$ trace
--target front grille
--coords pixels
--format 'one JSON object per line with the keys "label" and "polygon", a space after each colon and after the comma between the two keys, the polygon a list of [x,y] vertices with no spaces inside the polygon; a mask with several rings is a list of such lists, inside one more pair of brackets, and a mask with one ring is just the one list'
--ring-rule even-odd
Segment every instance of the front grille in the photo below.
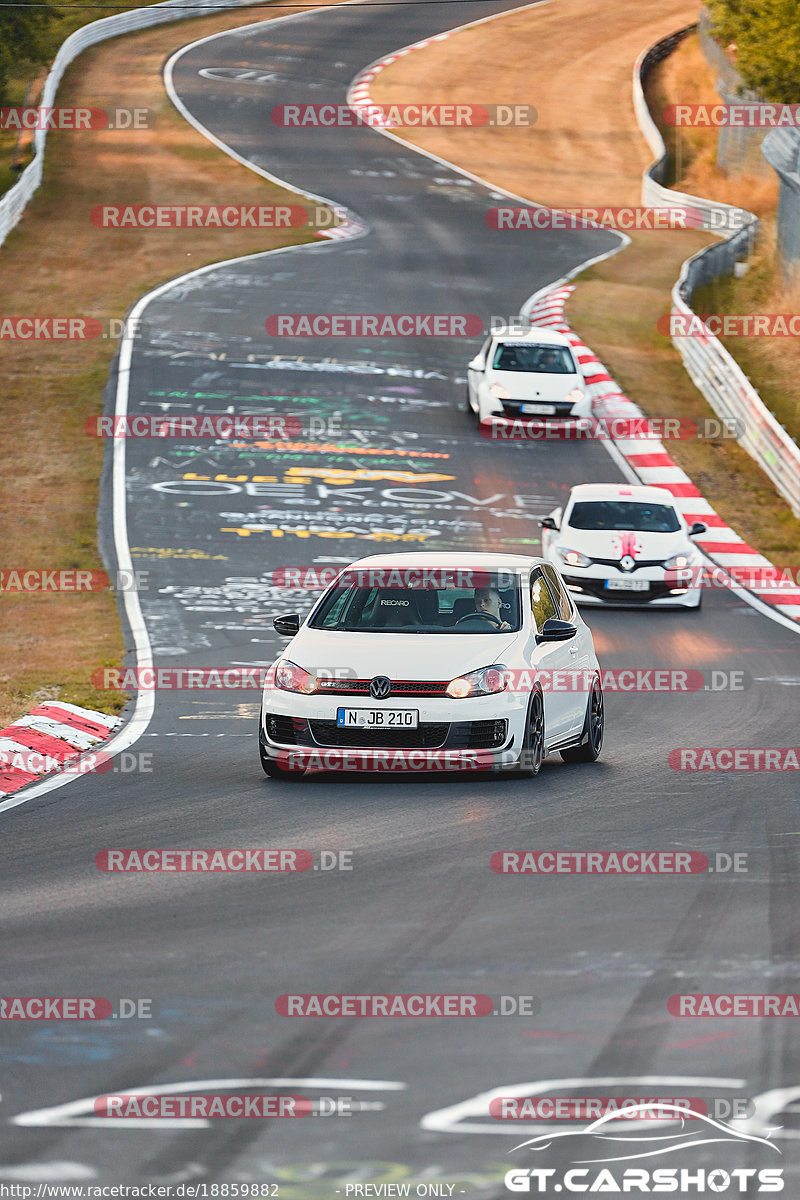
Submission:
{"label": "front grille", "polygon": [[[573,406],[572,402],[539,400],[523,400],[511,398],[503,398],[502,403],[504,415],[515,418],[520,417],[535,420],[541,417],[548,419],[569,417],[572,413]],[[555,410],[553,414],[531,413],[522,413],[522,406],[532,404],[546,404]]]}
{"label": "front grille", "polygon": [[428,749],[441,747],[446,740],[450,726],[447,722],[429,723],[421,723],[417,729],[380,729],[346,728],[338,726],[335,721],[310,720],[310,732],[317,744],[328,747],[349,747],[365,749],[376,748],[389,748]]}
{"label": "front grille", "polygon": [[495,748],[503,745],[507,735],[507,720],[490,720],[453,723],[447,743],[448,748],[469,749],[480,749]]}
{"label": "front grille", "polygon": [[[663,560],[634,560],[634,565],[630,572],[626,572],[626,574],[631,573],[640,568],[659,567],[664,565]],[[595,564],[619,568],[620,559],[604,559],[595,557],[590,560]]]}
{"label": "front grille", "polygon": [[642,604],[671,595],[674,584],[669,584],[659,581],[650,581],[647,592],[639,591],[610,590],[604,587],[604,580],[594,580],[563,575],[566,584],[581,588],[583,592],[614,604]]}
{"label": "front grille", "polygon": [[[391,696],[415,696],[419,695],[446,696],[449,681],[405,680],[391,680]],[[319,691],[331,695],[369,695],[370,679],[321,679],[317,685]]]}

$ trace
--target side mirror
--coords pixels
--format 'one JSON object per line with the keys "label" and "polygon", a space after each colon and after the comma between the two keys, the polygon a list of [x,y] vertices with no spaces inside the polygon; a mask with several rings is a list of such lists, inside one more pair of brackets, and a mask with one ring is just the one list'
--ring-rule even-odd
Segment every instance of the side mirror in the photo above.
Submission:
{"label": "side mirror", "polygon": [[479,371],[483,370],[484,366],[484,362],[482,357],[479,354],[468,363],[468,369]]}
{"label": "side mirror", "polygon": [[291,614],[274,618],[273,625],[275,631],[284,636],[292,636],[299,632],[300,619],[298,614]]}
{"label": "side mirror", "polygon": [[693,524],[688,532],[690,537],[694,537],[707,531],[707,525],[701,522],[695,522]]}
{"label": "side mirror", "polygon": [[540,521],[541,528],[545,529],[557,531],[558,527],[553,517],[547,516]]}
{"label": "side mirror", "polygon": [[537,645],[544,642],[555,642],[568,640],[575,636],[577,632],[576,626],[569,622],[560,620],[555,618],[549,618],[544,623],[541,632],[536,635],[536,641]]}

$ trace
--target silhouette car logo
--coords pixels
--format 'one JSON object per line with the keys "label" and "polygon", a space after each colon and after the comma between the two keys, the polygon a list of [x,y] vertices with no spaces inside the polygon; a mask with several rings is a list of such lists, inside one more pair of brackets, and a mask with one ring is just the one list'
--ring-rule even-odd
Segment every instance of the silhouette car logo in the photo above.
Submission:
{"label": "silhouette car logo", "polygon": [[371,679],[369,690],[372,697],[376,699],[383,699],[389,696],[391,692],[391,681],[386,677],[378,676]]}

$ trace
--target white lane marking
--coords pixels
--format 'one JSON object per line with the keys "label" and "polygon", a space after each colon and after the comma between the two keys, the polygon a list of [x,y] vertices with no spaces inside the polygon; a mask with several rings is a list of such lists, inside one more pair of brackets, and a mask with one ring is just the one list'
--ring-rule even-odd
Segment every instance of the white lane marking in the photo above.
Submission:
{"label": "white lane marking", "polygon": [[[116,1089],[106,1095],[142,1096],[183,1094],[207,1091],[239,1091],[245,1088],[297,1088],[334,1090],[403,1091],[407,1085],[398,1081],[302,1077],[269,1077],[196,1080],[142,1087]],[[204,1118],[124,1118],[89,1116],[83,1114],[94,1113],[95,1101],[102,1098],[103,1093],[52,1107],[20,1113],[10,1119],[10,1123],[26,1127],[101,1127],[159,1129],[207,1128],[212,1122]]]}
{"label": "white lane marking", "polygon": [[81,1163],[51,1160],[47,1162],[12,1165],[0,1165],[0,1179],[31,1182],[55,1182],[60,1183],[93,1179],[97,1177],[96,1169]]}
{"label": "white lane marking", "polygon": [[[425,1114],[419,1123],[422,1129],[438,1132],[505,1135],[538,1130],[549,1132],[574,1129],[574,1125],[558,1125],[554,1122],[518,1122],[492,1119],[490,1124],[465,1121],[464,1118],[487,1115],[491,1101],[505,1096],[512,1097],[543,1095],[551,1091],[579,1088],[635,1085],[649,1087],[718,1087],[741,1089],[746,1083],[745,1079],[689,1076],[644,1075],[634,1076],[579,1077],[543,1080],[518,1084],[502,1085],[447,1107]],[[648,1128],[664,1125],[670,1122],[649,1121]]]}

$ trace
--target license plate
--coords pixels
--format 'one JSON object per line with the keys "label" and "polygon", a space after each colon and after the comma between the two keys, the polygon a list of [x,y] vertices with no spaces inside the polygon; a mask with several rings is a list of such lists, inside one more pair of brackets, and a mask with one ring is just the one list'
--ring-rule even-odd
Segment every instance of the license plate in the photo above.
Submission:
{"label": "license plate", "polygon": [[554,415],[556,410],[554,406],[548,404],[530,403],[521,405],[521,413],[525,415]]}
{"label": "license plate", "polygon": [[606,589],[611,590],[618,590],[644,592],[649,590],[649,582],[645,580],[629,579],[612,579],[605,582]]}
{"label": "license plate", "polygon": [[337,726],[349,728],[414,729],[418,727],[418,710],[387,709],[337,708]]}

